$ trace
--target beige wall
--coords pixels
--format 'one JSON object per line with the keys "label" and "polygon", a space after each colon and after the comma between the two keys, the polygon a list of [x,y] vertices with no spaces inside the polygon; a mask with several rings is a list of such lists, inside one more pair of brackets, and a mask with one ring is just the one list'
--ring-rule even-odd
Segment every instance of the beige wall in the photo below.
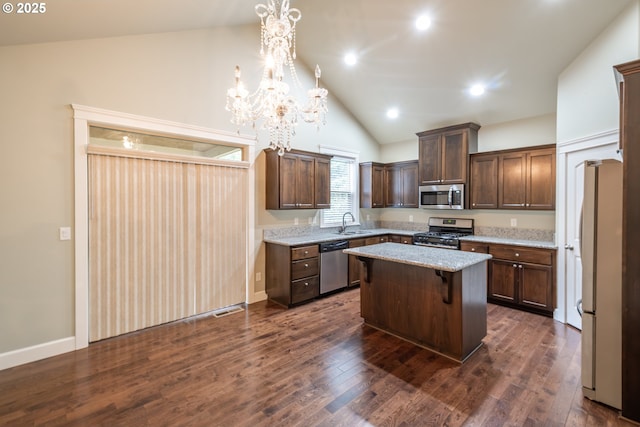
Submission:
{"label": "beige wall", "polygon": [[640,1],[635,1],[561,73],[558,79],[557,126],[557,142],[562,143],[614,130],[619,127],[619,107],[618,94],[612,66],[636,59],[640,56]]}
{"label": "beige wall", "polygon": [[[0,218],[0,354],[74,336],[74,269],[72,241],[58,241],[58,227],[73,225],[74,200],[72,103],[223,130],[235,131],[224,108],[226,89],[233,83],[233,71],[236,64],[242,66],[244,82],[252,89],[256,86],[260,69],[258,63],[259,31],[253,25],[244,27],[5,47],[0,47],[0,116],[2,120],[0,132],[3,154],[0,158],[0,198],[2,205]],[[370,159],[378,156],[378,145],[351,117],[330,90],[330,111],[327,125],[319,132],[312,126],[300,124],[295,147],[318,152],[318,144],[348,145]],[[257,180],[256,245],[259,253],[263,226],[290,222],[290,213],[265,213],[262,195],[264,185],[259,154],[267,144],[263,134],[257,146]],[[306,89],[312,78],[301,62],[297,70]],[[252,133],[250,127],[242,133]]]}

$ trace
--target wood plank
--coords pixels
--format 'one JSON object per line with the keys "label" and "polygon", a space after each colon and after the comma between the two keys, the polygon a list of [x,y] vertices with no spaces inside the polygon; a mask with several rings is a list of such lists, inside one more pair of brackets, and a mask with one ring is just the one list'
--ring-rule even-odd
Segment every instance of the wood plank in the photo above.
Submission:
{"label": "wood plank", "polygon": [[0,425],[164,425],[303,426],[532,425],[589,425],[632,426],[610,408],[583,398],[579,382],[580,332],[546,317],[489,304],[485,344],[463,365],[363,324],[359,314],[360,292],[356,288],[288,310],[267,301],[250,305],[244,311],[220,318],[204,315],[152,328],[92,344],[87,349],[0,371]]}

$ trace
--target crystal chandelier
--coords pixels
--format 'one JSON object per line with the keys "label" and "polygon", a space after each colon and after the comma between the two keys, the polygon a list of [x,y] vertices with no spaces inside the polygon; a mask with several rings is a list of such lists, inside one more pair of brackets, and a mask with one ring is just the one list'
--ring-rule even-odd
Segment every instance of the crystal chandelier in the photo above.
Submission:
{"label": "crystal chandelier", "polygon": [[261,44],[260,53],[265,61],[264,69],[259,87],[253,94],[249,94],[240,79],[240,66],[235,67],[235,86],[227,91],[226,109],[232,113],[231,122],[239,126],[251,123],[255,130],[257,120],[262,119],[262,128],[269,130],[270,149],[277,150],[280,155],[291,149],[291,141],[300,116],[305,122],[316,124],[319,130],[320,124],[326,124],[327,102],[328,91],[318,85],[321,74],[318,64],[315,69],[315,87],[307,91],[308,101],[303,107],[289,92],[289,85],[284,82],[284,70],[288,67],[294,85],[301,89],[293,61],[296,57],[296,41],[295,28],[297,23],[301,18],[301,12],[295,8],[289,8],[289,0],[268,0],[267,4],[257,4],[254,9],[261,21]]}

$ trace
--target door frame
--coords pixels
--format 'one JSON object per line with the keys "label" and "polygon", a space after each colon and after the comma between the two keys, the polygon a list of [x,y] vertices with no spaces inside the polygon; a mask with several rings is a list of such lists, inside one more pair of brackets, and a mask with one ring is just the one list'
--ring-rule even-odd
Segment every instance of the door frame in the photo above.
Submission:
{"label": "door frame", "polygon": [[572,172],[568,168],[569,155],[579,153],[590,159],[601,159],[614,158],[621,159],[621,155],[617,153],[619,141],[619,129],[613,130],[564,142],[558,142],[556,151],[557,161],[557,175],[558,179],[556,201],[556,227],[557,259],[557,307],[554,313],[554,319],[563,323],[573,325],[568,322],[569,310],[574,310],[574,301],[569,301],[574,294],[573,290],[582,279],[575,278],[569,283],[567,264],[568,259],[566,245],[575,245],[574,241],[569,242],[567,238],[568,226],[575,219],[567,217],[568,195],[573,193],[574,189],[568,189],[568,173]]}
{"label": "door frame", "polygon": [[119,128],[166,135],[201,141],[222,142],[242,148],[244,161],[248,169],[247,216],[247,248],[245,268],[245,300],[249,303],[255,301],[253,277],[251,273],[256,255],[254,247],[255,233],[255,165],[255,137],[163,120],[101,109],[71,103],[74,121],[74,228],[75,294],[75,349],[86,348],[89,342],[89,259],[88,180],[87,148],[89,141],[89,126],[94,125]]}

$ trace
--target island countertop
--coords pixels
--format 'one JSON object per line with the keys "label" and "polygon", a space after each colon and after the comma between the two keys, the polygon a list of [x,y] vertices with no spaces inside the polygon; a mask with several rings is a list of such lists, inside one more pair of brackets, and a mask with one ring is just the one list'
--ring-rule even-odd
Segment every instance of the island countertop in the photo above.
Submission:
{"label": "island countertop", "polygon": [[454,272],[460,271],[466,268],[492,258],[490,254],[484,254],[455,250],[435,248],[415,245],[410,245],[395,243],[383,243],[367,246],[345,249],[343,252],[347,254],[369,258],[377,259],[445,271]]}

